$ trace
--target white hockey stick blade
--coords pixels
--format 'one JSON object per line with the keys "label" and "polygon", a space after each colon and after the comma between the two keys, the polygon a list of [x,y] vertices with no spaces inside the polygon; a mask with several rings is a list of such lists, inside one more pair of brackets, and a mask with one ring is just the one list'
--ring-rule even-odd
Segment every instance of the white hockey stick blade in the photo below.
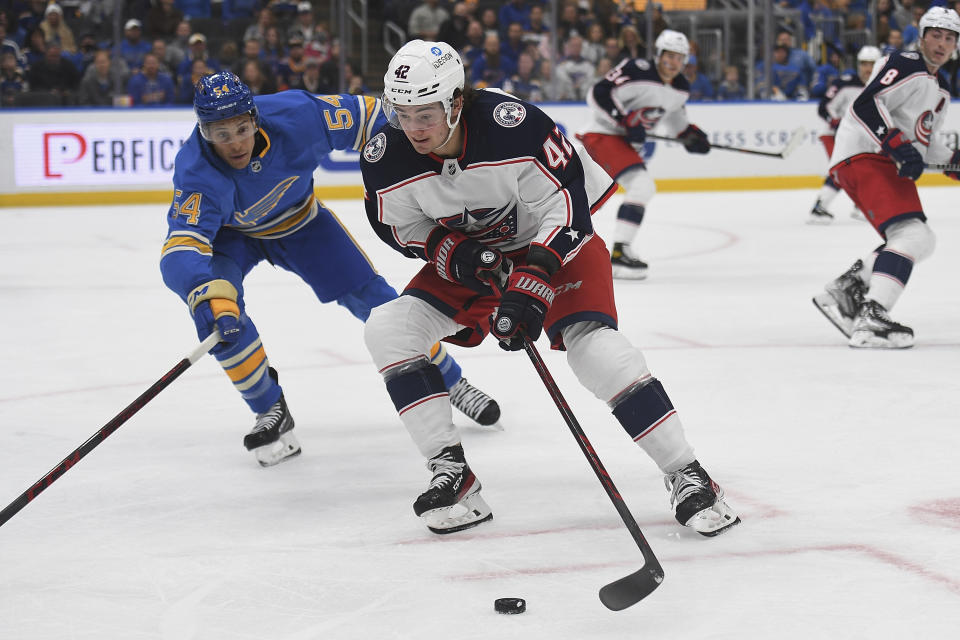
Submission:
{"label": "white hockey stick blade", "polygon": [[795,151],[805,139],[805,130],[803,127],[799,127],[791,133],[791,137],[784,148],[780,153],[780,158],[786,158]]}

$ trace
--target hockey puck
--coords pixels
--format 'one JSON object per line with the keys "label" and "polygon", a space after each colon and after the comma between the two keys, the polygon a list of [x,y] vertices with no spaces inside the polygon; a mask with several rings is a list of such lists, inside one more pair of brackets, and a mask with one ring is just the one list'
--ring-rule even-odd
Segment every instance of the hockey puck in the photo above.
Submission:
{"label": "hockey puck", "polygon": [[496,612],[502,614],[519,614],[525,612],[526,608],[526,603],[524,599],[520,598],[500,598],[495,600],[494,605]]}

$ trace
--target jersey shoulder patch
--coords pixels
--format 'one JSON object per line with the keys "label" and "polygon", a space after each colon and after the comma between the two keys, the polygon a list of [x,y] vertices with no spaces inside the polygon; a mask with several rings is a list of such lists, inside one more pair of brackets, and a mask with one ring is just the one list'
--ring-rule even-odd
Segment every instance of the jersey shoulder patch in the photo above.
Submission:
{"label": "jersey shoulder patch", "polygon": [[493,108],[493,117],[495,122],[504,127],[509,128],[516,127],[522,123],[526,117],[527,113],[526,107],[522,103],[511,101],[502,102]]}
{"label": "jersey shoulder patch", "polygon": [[415,151],[407,140],[404,132],[386,123],[361,150],[360,164],[364,185],[369,193],[398,183],[429,170],[429,161]]}
{"label": "jersey shoulder patch", "polygon": [[363,148],[362,154],[365,161],[370,163],[374,163],[381,159],[386,152],[387,142],[386,134],[381,131],[370,140]]}
{"label": "jersey shoulder patch", "polygon": [[919,53],[915,52],[911,52],[900,52],[900,56],[907,59],[916,61],[920,59]]}

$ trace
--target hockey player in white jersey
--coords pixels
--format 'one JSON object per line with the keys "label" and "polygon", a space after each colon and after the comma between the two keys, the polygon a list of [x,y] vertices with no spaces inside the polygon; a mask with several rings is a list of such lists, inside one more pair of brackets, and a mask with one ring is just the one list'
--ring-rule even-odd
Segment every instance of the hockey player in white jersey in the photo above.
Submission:
{"label": "hockey player in white jersey", "polygon": [[688,121],[685,105],[689,96],[689,82],[681,72],[689,56],[689,42],[684,34],[671,30],[663,30],[655,41],[656,55],[653,61],[642,59],[625,59],[593,86],[586,98],[594,117],[576,136],[583,143],[590,156],[627,191],[617,213],[611,255],[614,278],[642,279],[647,277],[648,265],[638,258],[631,246],[655,191],[655,183],[647,169],[644,154],[646,132],[659,125],[667,136],[676,135],[689,153],[707,154],[711,147],[706,134]]}
{"label": "hockey player in white jersey", "polygon": [[450,403],[435,366],[430,363],[426,351],[436,339],[473,347],[491,332],[508,352],[522,349],[521,329],[534,341],[545,331],[553,348],[566,350],[568,363],[583,385],[609,406],[618,422],[663,471],[676,520],[707,536],[715,535],[739,522],[716,483],[698,463],[675,410],[661,383],[651,374],[641,353],[618,331],[609,258],[604,241],[592,231],[591,214],[617,186],[585,154],[582,158],[552,120],[535,106],[498,91],[464,89],[463,63],[447,43],[415,40],[404,45],[391,60],[385,76],[384,107],[393,126],[384,127],[362,150],[361,161],[368,217],[381,238],[401,253],[427,262],[397,299],[375,308],[365,327],[365,341],[402,421],[427,462],[432,478],[426,491],[415,500],[414,510],[434,533],[446,533],[472,527],[492,517],[451,420]]}
{"label": "hockey player in white jersey", "polygon": [[[831,83],[818,107],[818,115],[825,121],[825,130],[818,136],[826,151],[828,160],[833,153],[836,131],[841,119],[849,106],[862,90],[869,80],[875,64],[881,57],[881,52],[877,47],[868,45],[861,48],[857,55],[857,74],[843,74]],[[815,203],[811,210],[808,220],[809,224],[831,224],[834,218],[827,208],[839,192],[839,188],[828,173]],[[856,218],[863,218],[856,207],[851,215]]]}
{"label": "hockey player in white jersey", "polygon": [[[846,191],[883,238],[885,243],[826,285],[826,291],[814,297],[814,304],[849,340],[849,346],[864,348],[905,348],[914,345],[913,329],[891,320],[887,314],[899,298],[912,273],[914,263],[932,255],[936,238],[927,223],[915,183],[928,163],[960,163],[960,151],[950,151],[938,135],[951,101],[948,86],[939,69],[955,52],[960,34],[960,16],[953,10],[934,6],[919,19],[919,36],[917,52],[896,52],[880,62],[878,71],[848,109],[837,130],[835,147],[831,160],[831,177]],[[960,172],[947,172],[947,176],[960,181]]]}

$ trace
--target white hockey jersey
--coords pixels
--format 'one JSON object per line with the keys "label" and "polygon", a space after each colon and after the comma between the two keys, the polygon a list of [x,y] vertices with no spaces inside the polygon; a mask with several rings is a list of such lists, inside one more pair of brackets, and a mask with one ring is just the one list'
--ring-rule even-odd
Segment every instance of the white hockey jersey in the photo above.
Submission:
{"label": "white hockey jersey", "polygon": [[689,94],[689,82],[682,74],[678,74],[669,85],[665,84],[659,75],[653,62],[639,58],[626,59],[608,72],[605,77],[594,85],[587,96],[587,103],[592,108],[593,118],[579,133],[597,133],[626,136],[626,129],[619,123],[626,115],[638,111],[645,129],[649,131],[659,125],[665,136],[676,136],[689,125],[685,107]]}
{"label": "white hockey jersey", "polygon": [[848,73],[842,75],[831,83],[827,90],[818,107],[818,114],[826,123],[822,133],[826,135],[831,135],[835,132],[839,122],[850,105],[864,88],[864,84],[857,75]]}
{"label": "white hockey jersey", "polygon": [[848,108],[837,130],[834,150],[830,162],[831,167],[854,156],[865,153],[881,154],[881,142],[891,129],[900,129],[906,139],[910,140],[927,163],[948,162],[953,152],[936,136],[943,124],[950,102],[949,88],[943,76],[930,74],[920,54],[915,52],[897,52],[878,62],[873,75],[867,85]]}
{"label": "white hockey jersey", "polygon": [[475,101],[460,119],[465,129],[464,149],[458,158],[450,159],[416,153],[402,131],[385,125],[363,149],[361,159],[367,216],[380,238],[405,255],[426,260],[425,247],[429,234],[440,224],[507,253],[536,243],[549,249],[562,264],[570,260],[593,235],[591,214],[617,187],[606,174],[585,152],[579,153],[560,131],[556,123],[538,108],[507,94],[490,90],[477,92]]}

